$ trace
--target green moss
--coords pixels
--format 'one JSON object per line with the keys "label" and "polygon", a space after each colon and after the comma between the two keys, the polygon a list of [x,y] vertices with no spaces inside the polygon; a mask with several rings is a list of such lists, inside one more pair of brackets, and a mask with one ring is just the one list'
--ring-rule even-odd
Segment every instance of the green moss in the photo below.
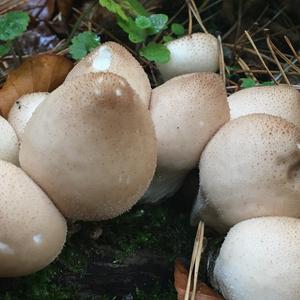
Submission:
{"label": "green moss", "polygon": [[[129,212],[119,217],[112,220],[100,223],[92,222],[81,222],[77,224],[81,229],[68,238],[67,243],[58,259],[44,270],[30,276],[14,280],[14,288],[7,291],[0,292],[0,299],[11,300],[64,300],[68,299],[93,300],[109,300],[118,299],[111,296],[97,295],[79,296],[80,288],[64,281],[60,279],[67,273],[75,276],[84,277],[86,273],[88,262],[98,255],[99,246],[104,245],[108,245],[119,253],[115,258],[115,262],[119,262],[130,255],[134,255],[138,251],[148,249],[151,253],[167,257],[171,266],[177,256],[185,255],[189,256],[192,248],[194,236],[194,231],[189,225],[188,215],[181,212],[173,208],[173,203],[166,203],[159,206],[135,207]],[[173,278],[169,278],[169,287],[162,287],[159,282],[149,291],[145,292],[139,289],[132,291],[133,299],[141,300],[148,299],[162,299],[166,300],[171,299],[175,299],[175,291],[172,284]],[[103,230],[103,234],[95,242],[90,236],[94,229],[100,225]],[[1,291],[1,279],[0,281],[0,289]]]}
{"label": "green moss", "polygon": [[148,248],[155,253],[167,255],[171,262],[181,253],[187,253],[191,249],[194,237],[194,233],[189,224],[188,216],[171,207],[168,203],[163,204],[165,205],[148,207],[138,207],[120,217],[103,224],[104,233],[102,238],[103,242],[119,248],[124,255],[128,255],[133,253],[138,250]]}

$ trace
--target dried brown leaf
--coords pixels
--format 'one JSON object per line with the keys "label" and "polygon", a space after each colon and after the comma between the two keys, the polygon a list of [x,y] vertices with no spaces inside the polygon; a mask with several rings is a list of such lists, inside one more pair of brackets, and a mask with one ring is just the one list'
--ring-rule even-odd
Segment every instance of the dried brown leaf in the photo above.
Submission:
{"label": "dried brown leaf", "polygon": [[35,92],[50,92],[59,86],[64,80],[66,76],[73,66],[72,62],[65,57],[52,54],[42,54],[27,59],[16,69],[10,72],[6,81],[2,89],[0,89],[0,111],[2,116],[7,117],[8,114],[11,107],[19,97],[25,94]]}

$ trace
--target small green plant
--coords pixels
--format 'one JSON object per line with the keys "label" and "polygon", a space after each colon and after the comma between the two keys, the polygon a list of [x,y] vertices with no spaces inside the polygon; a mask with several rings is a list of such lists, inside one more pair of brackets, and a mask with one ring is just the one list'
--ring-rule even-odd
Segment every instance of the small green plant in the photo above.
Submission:
{"label": "small green plant", "polygon": [[244,88],[242,89],[258,86],[270,86],[274,85],[274,82],[272,81],[267,81],[262,83],[258,83],[258,82],[251,78],[242,78],[240,79],[241,81],[241,88]]}
{"label": "small green plant", "polygon": [[97,47],[100,43],[100,39],[95,33],[86,31],[79,34],[74,37],[71,41],[71,45],[69,48],[69,52],[71,55],[73,59],[78,60],[82,59],[85,56],[92,50]]}
{"label": "small green plant", "polygon": [[27,28],[30,19],[28,14],[24,12],[18,11],[14,11],[16,12],[9,12],[1,16],[0,17],[0,57],[4,56],[5,55],[11,50],[12,46],[12,41],[23,34]]}
{"label": "small green plant", "polygon": [[[169,19],[167,15],[163,14],[151,14],[136,0],[99,0],[100,5],[108,10],[116,16],[117,23],[128,36],[129,40],[133,43],[137,44],[141,44],[139,52],[140,55],[150,61],[153,61],[159,63],[167,63],[170,58],[170,52],[164,43],[168,42],[174,39],[174,37],[182,36],[185,32],[184,27],[180,24],[175,23],[171,24],[171,28],[169,28],[168,23]],[[167,34],[162,34],[162,38],[160,42],[157,42],[157,38],[165,31],[171,32]]]}

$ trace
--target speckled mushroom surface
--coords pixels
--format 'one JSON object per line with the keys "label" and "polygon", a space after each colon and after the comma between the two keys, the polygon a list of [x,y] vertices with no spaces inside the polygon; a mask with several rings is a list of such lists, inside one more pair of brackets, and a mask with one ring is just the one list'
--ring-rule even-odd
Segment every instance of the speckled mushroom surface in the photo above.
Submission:
{"label": "speckled mushroom surface", "polygon": [[256,113],[264,113],[281,117],[294,124],[300,127],[300,93],[294,88],[285,84],[279,84],[281,85],[268,86],[254,87],[241,90],[231,95],[228,99],[230,109],[231,119],[237,118],[241,116]]}
{"label": "speckled mushroom surface", "polygon": [[[154,185],[161,185],[160,189],[165,191],[165,193],[172,195],[171,191],[179,187],[187,172],[193,168],[198,164],[202,150],[208,141],[221,126],[229,120],[229,111],[226,94],[223,82],[219,75],[212,73],[194,73],[179,76],[170,80],[153,90],[151,100],[150,110],[156,133],[158,144],[158,165],[156,176],[150,189],[157,190],[155,197],[155,201],[152,201],[152,195],[147,192],[148,202],[156,202],[162,195]],[[180,181],[174,175],[177,171]]]}
{"label": "speckled mushroom surface", "polygon": [[229,232],[222,246],[214,268],[214,275],[213,286],[220,290],[226,300],[281,300],[285,299],[292,300],[296,300],[300,299],[300,219],[281,217],[264,217],[248,220],[240,223],[234,226]]}
{"label": "speckled mushroom surface", "polygon": [[113,218],[130,209],[144,193],[148,187],[155,171],[157,156],[155,132],[149,111],[134,92],[125,79],[110,73],[90,73],[79,78],[65,83],[49,95],[46,99],[37,109],[26,127],[20,152],[20,162],[22,167],[47,193],[66,217],[73,219],[90,220],[99,220]]}
{"label": "speckled mushroom surface", "polygon": [[43,93],[45,92],[41,93],[35,93],[27,94],[19,98],[12,107],[9,113],[8,117],[8,121],[12,126],[14,128],[17,135],[21,141],[24,130],[34,111],[35,111],[39,104],[41,104],[49,93]]}
{"label": "speckled mushroom surface", "polygon": [[90,72],[95,73],[104,72],[108,72],[116,74],[126,79],[131,86],[140,97],[141,101],[148,107],[149,105],[151,90],[150,82],[147,75],[139,63],[126,48],[114,42],[106,42],[95,49],[75,66],[67,76],[66,81],[72,80],[77,77]]}
{"label": "speckled mushroom surface", "polygon": [[168,63],[157,65],[160,72],[165,80],[168,80],[179,75],[197,72],[216,72],[219,67],[219,51],[217,39],[213,35],[204,33],[193,33],[193,34],[184,36],[184,37],[177,39],[168,43],[167,46],[170,52],[170,59]]}
{"label": "speckled mushroom surface", "polygon": [[16,134],[13,128],[8,122],[7,120],[0,116],[0,160],[4,160],[12,163],[17,165],[19,160],[18,159],[19,148],[17,135]]}
{"label": "speckled mushroom surface", "polygon": [[203,152],[199,165],[200,171],[200,191],[192,215],[193,224],[201,218],[210,226],[220,231],[225,231],[231,226],[243,220],[254,217],[275,215],[300,217],[300,128],[279,117],[263,114],[251,114],[231,121],[224,125],[210,141]]}
{"label": "speckled mushroom surface", "polygon": [[65,220],[45,193],[26,175],[24,171],[10,163],[0,160],[0,261],[0,277],[13,277],[26,275],[37,271],[43,268],[53,261],[61,251],[65,241],[67,228]]}

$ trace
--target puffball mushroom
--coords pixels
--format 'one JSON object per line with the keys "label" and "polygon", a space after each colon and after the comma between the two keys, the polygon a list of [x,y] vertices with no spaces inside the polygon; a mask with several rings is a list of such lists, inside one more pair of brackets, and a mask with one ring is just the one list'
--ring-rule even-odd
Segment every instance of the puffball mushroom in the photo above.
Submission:
{"label": "puffball mushroom", "polygon": [[42,92],[40,93],[35,93],[27,94],[19,98],[12,107],[9,113],[8,117],[8,121],[12,126],[15,130],[18,137],[21,141],[25,128],[33,113],[40,104],[44,101],[46,97],[50,93]]}
{"label": "puffball mushroom", "polygon": [[253,114],[238,118],[229,122],[222,127],[209,142],[202,154],[199,166],[200,172],[200,190],[192,214],[192,223],[196,224],[201,219],[209,225],[219,231],[224,231],[240,221],[254,217],[279,215],[281,216],[300,217],[300,128],[282,118],[265,114]]}
{"label": "puffball mushroom", "polygon": [[194,33],[172,41],[166,44],[167,47],[170,52],[170,61],[164,64],[157,64],[157,66],[162,75],[164,80],[168,80],[179,75],[198,72],[216,72],[219,67],[219,48],[217,40],[213,35],[205,33]]}
{"label": "puffball mushroom", "polygon": [[131,54],[128,50],[119,44],[114,42],[106,42],[95,49],[75,66],[67,76],[66,81],[70,81],[77,77],[87,73],[91,73],[108,72],[116,74],[126,79],[130,85],[140,97],[141,100],[148,108],[151,94],[151,89],[150,82],[147,75],[139,63]]}
{"label": "puffball mushroom", "polygon": [[153,90],[151,101],[150,110],[156,133],[158,144],[158,163],[155,177],[149,189],[142,199],[145,202],[155,202],[164,197],[168,197],[174,194],[179,188],[188,172],[198,164],[202,150],[208,141],[221,126],[229,120],[229,110],[224,83],[219,75],[212,73],[193,73],[179,76],[170,80]]}
{"label": "puffball mushroom", "polygon": [[12,127],[7,121],[7,120],[0,116],[0,160],[4,160],[10,162],[14,164],[18,164],[18,156],[19,148],[17,135]]}
{"label": "puffball mushroom", "polygon": [[300,94],[294,87],[284,84],[274,86],[261,86],[244,89],[237,92],[228,97],[228,100],[230,109],[231,119],[234,119],[244,115],[255,113],[264,113],[281,117],[291,122],[300,127]]}
{"label": "puffball mushroom", "polygon": [[20,151],[20,162],[23,169],[36,181],[55,203],[65,217],[75,220],[101,220],[115,217],[130,209],[144,193],[148,187],[155,171],[157,154],[155,132],[149,111],[126,81],[117,75],[109,73],[90,73],[73,80],[66,82],[49,95],[37,109],[30,120],[25,130]]}
{"label": "puffball mushroom", "polygon": [[13,277],[27,275],[42,269],[53,261],[61,251],[65,242],[67,229],[65,220],[45,193],[27,176],[23,170],[7,162],[0,160],[0,188],[1,192],[0,197],[0,277]]}
{"label": "puffball mushroom", "polygon": [[229,232],[222,246],[213,271],[213,286],[220,290],[226,300],[281,300],[285,299],[292,300],[296,300],[300,299],[300,219],[284,217],[262,217],[244,221],[234,226]]}

